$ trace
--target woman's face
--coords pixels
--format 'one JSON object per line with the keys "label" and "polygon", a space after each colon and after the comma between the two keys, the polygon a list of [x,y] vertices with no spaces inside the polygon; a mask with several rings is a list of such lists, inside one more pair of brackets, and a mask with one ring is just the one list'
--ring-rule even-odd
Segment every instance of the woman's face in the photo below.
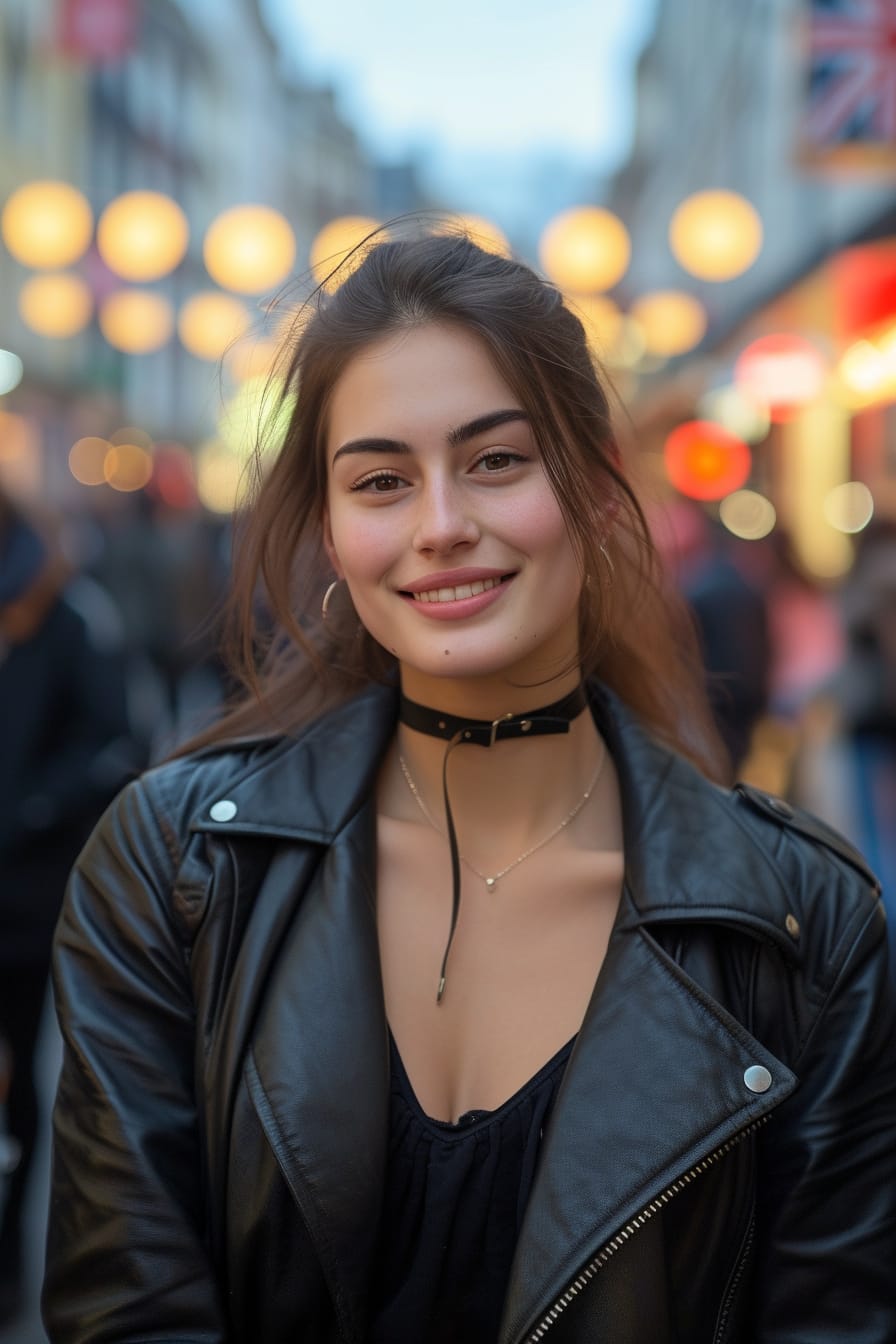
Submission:
{"label": "woman's face", "polygon": [[581,575],[561,509],[545,474],[535,440],[520,402],[498,373],[482,341],[459,326],[432,323],[381,339],[351,361],[333,389],[327,436],[328,482],[326,533],[328,552],[337,574],[346,580],[357,614],[371,635],[401,661],[404,691],[424,697],[429,678],[480,678],[531,684],[566,667],[576,656]]}

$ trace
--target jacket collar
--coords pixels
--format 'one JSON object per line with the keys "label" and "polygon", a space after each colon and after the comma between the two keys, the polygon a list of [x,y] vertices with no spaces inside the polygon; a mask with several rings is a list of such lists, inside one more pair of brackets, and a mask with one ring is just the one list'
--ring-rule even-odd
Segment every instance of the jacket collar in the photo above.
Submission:
{"label": "jacket collar", "polygon": [[[775,864],[756,844],[744,844],[747,829],[737,797],[709,782],[688,762],[649,736],[621,700],[607,689],[591,683],[589,690],[592,712],[606,740],[621,782],[627,885],[635,904],[628,917],[645,921],[679,922],[693,919],[735,921],[773,939],[788,958],[794,947],[781,925],[780,912],[786,905],[786,890]],[[222,793],[206,798],[192,819],[191,829],[215,833],[303,840],[329,845],[370,797],[383,755],[397,725],[398,693],[394,687],[374,686],[318,720],[299,737],[252,744],[248,760]]]}

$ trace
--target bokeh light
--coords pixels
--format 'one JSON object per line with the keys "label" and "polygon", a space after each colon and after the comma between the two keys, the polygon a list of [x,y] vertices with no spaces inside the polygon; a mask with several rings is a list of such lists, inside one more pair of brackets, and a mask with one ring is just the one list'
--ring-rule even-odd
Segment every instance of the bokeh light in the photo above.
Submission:
{"label": "bokeh light", "polygon": [[824,389],[827,376],[825,361],[817,348],[810,341],[795,333],[783,332],[763,336],[749,344],[740,354],[735,364],[734,379],[736,385],[748,399],[766,407],[773,421],[782,422],[791,418],[802,407],[816,399]]}
{"label": "bokeh light", "polygon": [[141,445],[129,443],[120,443],[109,447],[104,459],[103,470],[106,482],[115,490],[128,493],[142,489],[150,481],[153,471],[153,462],[151,454]]}
{"label": "bokeh light", "polygon": [[871,491],[867,485],[858,481],[848,481],[834,488],[826,495],[823,504],[824,515],[829,523],[840,532],[850,534],[861,532],[870,522],[874,513],[874,500]]}
{"label": "bokeh light", "polygon": [[132,425],[127,425],[118,429],[109,436],[109,443],[114,446],[132,444],[143,448],[147,453],[152,453],[155,444],[150,434],[142,428]]}
{"label": "bokeh light", "polygon": [[610,289],[619,282],[627,270],[632,246],[626,228],[614,214],[600,207],[584,206],[570,209],[556,216],[545,228],[539,244],[539,256],[546,275],[562,290],[577,293],[593,293]]}
{"label": "bokeh light", "polygon": [[31,426],[24,416],[0,409],[0,461],[7,462],[16,461],[28,455],[33,442],[33,436]]}
{"label": "bokeh light", "polygon": [[508,239],[501,229],[490,220],[480,215],[469,213],[460,213],[448,217],[444,225],[436,231],[451,234],[459,234],[467,237],[482,249],[507,258],[512,257],[512,250]]}
{"label": "bokeh light", "polygon": [[691,274],[708,281],[723,281],[732,279],[746,271],[756,260],[762,248],[763,233],[761,220],[755,209],[746,199],[734,192],[721,190],[705,190],[690,196],[677,207],[670,222],[669,240],[672,251],[681,266]]}
{"label": "bokeh light", "polygon": [[707,390],[697,401],[698,418],[714,421],[749,443],[757,443],[766,437],[770,429],[771,419],[767,408],[752,401],[733,383]]}
{"label": "bokeh light", "polygon": [[204,236],[203,253],[206,267],[213,280],[224,288],[247,294],[260,294],[281,283],[295,266],[296,242],[292,228],[282,214],[272,208],[260,205],[241,205],[225,211],[214,220]]}
{"label": "bokeh light", "polygon": [[226,362],[232,377],[238,382],[243,382],[249,379],[268,377],[275,366],[281,343],[272,339],[247,337],[235,344],[227,353]]}
{"label": "bokeh light", "polygon": [[75,480],[86,486],[98,486],[105,482],[104,462],[111,445],[106,439],[94,436],[88,436],[78,439],[69,451],[68,462],[70,471]]}
{"label": "bokeh light", "polygon": [[614,301],[603,295],[566,294],[566,301],[583,324],[590,349],[593,355],[602,360],[607,360],[619,338],[623,321],[623,316],[618,306]]}
{"label": "bokeh light", "polygon": [[24,371],[23,363],[20,357],[13,352],[5,349],[0,349],[0,396],[4,395],[18,386],[22,379]]}
{"label": "bokeh light", "polygon": [[343,216],[334,219],[322,228],[311,244],[309,259],[315,281],[329,291],[337,288],[363,261],[367,251],[361,245],[368,236],[379,228],[379,221],[368,216]]}
{"label": "bokeh light", "polygon": [[93,214],[82,192],[62,181],[42,180],[28,183],[11,194],[0,215],[0,232],[9,251],[23,265],[34,268],[64,268],[76,262],[87,251],[93,231]]}
{"label": "bokeh light", "polygon": [[212,512],[224,514],[232,512],[239,503],[245,463],[231,451],[226,445],[215,439],[209,439],[199,446],[196,459],[196,481],[199,498],[204,506]]}
{"label": "bokeh light", "polygon": [[604,356],[604,362],[614,369],[628,370],[639,369],[646,355],[646,342],[643,330],[638,322],[628,315],[622,315],[613,343]]}
{"label": "bokeh light", "polygon": [[140,290],[121,290],[109,296],[99,307],[98,320],[102,333],[110,345],[126,353],[141,354],[159,350],[170,338],[174,328],[174,316],[171,302],[162,295]]}
{"label": "bokeh light", "polygon": [[189,239],[189,227],[185,213],[174,200],[160,193],[149,191],[130,191],[113,200],[100,215],[97,228],[97,247],[104,262],[116,274],[128,280],[139,282],[155,280],[169,274],[185,256]]}
{"label": "bokeh light", "polygon": [[642,296],[631,305],[630,315],[643,331],[646,351],[651,354],[667,358],[683,354],[697,346],[706,332],[707,318],[703,305],[693,297],[681,291],[667,290],[653,292]]}
{"label": "bokeh light", "polygon": [[719,500],[743,486],[751,471],[751,456],[749,446],[721,426],[709,421],[690,421],[678,426],[667,438],[664,448],[664,461],[669,481],[680,493],[698,500]]}
{"label": "bokeh light", "polygon": [[203,291],[192,296],[181,308],[177,322],[179,336],[186,349],[198,358],[211,361],[220,359],[235,341],[244,335],[250,324],[250,315],[243,303],[231,296],[218,291]]}
{"label": "bokeh light", "polygon": [[192,509],[198,501],[194,462],[189,452],[180,444],[173,442],[162,442],[156,445],[153,457],[153,475],[147,486],[148,493],[169,507],[177,509]]}
{"label": "bokeh light", "polygon": [[67,338],[80,332],[90,320],[93,308],[93,300],[88,284],[77,275],[68,273],[37,274],[26,281],[19,294],[19,312],[26,325],[40,335],[55,339]]}
{"label": "bokeh light", "polygon": [[841,357],[837,370],[841,392],[849,405],[856,409],[896,400],[896,326],[878,336],[876,340],[862,339],[852,344]]}
{"label": "bokeh light", "polygon": [[748,540],[759,540],[770,534],[776,523],[776,511],[771,501],[757,491],[742,489],[733,492],[721,500],[719,507],[720,520],[729,532],[741,539]]}
{"label": "bokeh light", "polygon": [[243,463],[258,447],[263,458],[269,458],[279,451],[295,404],[294,394],[282,398],[282,383],[265,377],[257,377],[243,382],[226,405],[217,425],[218,441]]}

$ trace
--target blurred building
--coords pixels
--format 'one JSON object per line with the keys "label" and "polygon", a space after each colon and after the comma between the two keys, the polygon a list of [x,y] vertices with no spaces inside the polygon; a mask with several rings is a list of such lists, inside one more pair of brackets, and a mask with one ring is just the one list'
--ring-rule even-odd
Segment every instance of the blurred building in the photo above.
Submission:
{"label": "blurred building", "polygon": [[[57,7],[55,0],[0,0],[0,202],[25,181],[44,178],[83,181],[86,175],[90,113],[87,76],[83,67],[68,60],[54,42]],[[64,448],[69,412],[84,386],[89,359],[84,346],[77,342],[47,340],[27,327],[18,314],[17,299],[28,274],[0,245],[0,344],[20,357],[26,369],[14,412],[4,398],[0,403],[0,457],[11,484],[31,493],[42,479],[45,461]]]}
{"label": "blurred building", "polygon": [[[82,190],[96,217],[120,194],[143,189],[162,193],[179,203],[189,223],[189,250],[171,274],[139,284],[140,291],[159,297],[171,320],[194,293],[218,289],[205,268],[202,246],[207,228],[222,211],[241,204],[267,205],[283,213],[296,234],[295,274],[307,270],[310,243],[323,224],[338,215],[374,215],[380,194],[377,167],[357,132],[342,114],[331,89],[310,84],[280,50],[255,0],[0,0],[0,207],[17,187],[39,178],[60,179]],[[3,399],[0,440],[28,439],[20,485],[33,495],[36,486],[58,503],[72,505],[82,489],[70,478],[67,451],[81,435],[109,435],[124,424],[137,426],[154,440],[178,440],[191,446],[213,434],[231,383],[215,362],[189,353],[175,331],[154,349],[128,354],[105,337],[95,314],[107,298],[131,286],[108,268],[94,243],[71,270],[89,289],[95,315],[81,331],[61,339],[36,334],[9,301],[0,314],[0,346],[21,357],[25,370],[21,385]],[[0,247],[0,287],[10,300],[33,274]],[[240,295],[258,337],[277,336],[277,321],[266,318],[263,301]],[[391,194],[400,204],[418,189],[411,179]]]}
{"label": "blurred building", "polygon": [[[710,341],[719,338],[763,303],[783,291],[844,244],[870,230],[896,207],[892,171],[835,175],[813,167],[803,158],[800,129],[806,110],[804,63],[806,6],[803,0],[738,0],[738,4],[720,4],[715,0],[659,0],[655,30],[638,63],[635,130],[631,157],[613,182],[609,203],[625,220],[633,237],[632,264],[624,284],[630,295],[684,284],[707,305]],[[708,187],[729,189],[744,195],[759,212],[764,228],[763,248],[756,262],[745,274],[718,286],[687,276],[669,250],[668,227],[673,211],[687,195]]]}
{"label": "blurred building", "polygon": [[[887,119],[868,111],[896,77],[880,66],[880,81],[848,103],[852,88],[829,79],[828,144],[810,143],[810,18],[841,23],[840,13],[805,0],[745,0],[729,5],[710,0],[658,0],[655,29],[641,56],[637,74],[637,119],[632,155],[612,184],[607,203],[624,219],[632,237],[632,261],[617,295],[626,308],[655,291],[682,290],[704,307],[707,332],[696,349],[678,357],[644,361],[629,389],[649,474],[668,492],[660,451],[669,429],[701,412],[704,394],[733,384],[737,359],[756,338],[784,336],[798,352],[790,366],[795,378],[803,371],[799,343],[808,343],[819,366],[819,385],[804,405],[795,402],[755,439],[750,486],[773,499],[779,522],[804,573],[814,580],[836,580],[853,562],[852,534],[864,524],[855,514],[839,526],[832,493],[855,482],[871,491],[877,510],[893,511],[896,474],[896,129],[879,129]],[[705,189],[733,190],[753,205],[763,223],[762,251],[743,273],[720,283],[688,273],[672,253],[668,227],[682,200]],[[860,40],[893,54],[892,37],[876,34],[876,6],[850,8],[845,22],[868,25],[866,33],[831,37],[837,62]],[[835,128],[838,97],[842,124]],[[869,72],[877,57],[865,54]]]}

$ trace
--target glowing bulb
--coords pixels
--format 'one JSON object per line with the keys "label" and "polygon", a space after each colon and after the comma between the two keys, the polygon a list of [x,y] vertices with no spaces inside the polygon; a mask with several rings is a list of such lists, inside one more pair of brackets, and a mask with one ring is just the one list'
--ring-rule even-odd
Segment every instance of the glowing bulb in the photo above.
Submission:
{"label": "glowing bulb", "polygon": [[621,221],[609,211],[598,207],[586,206],[569,209],[555,217],[543,232],[539,246],[539,254],[545,273],[561,289],[579,293],[591,293],[611,289],[624,275],[630,259],[631,247],[628,233]]}
{"label": "glowing bulb", "polygon": [[23,265],[34,268],[61,268],[71,265],[85,253],[89,245],[93,226],[93,217],[89,204],[81,192],[65,182],[42,180],[23,185],[9,197],[0,216],[0,232],[9,251]]}
{"label": "glowing bulb", "polygon": [[120,350],[132,354],[149,353],[162,347],[170,338],[174,327],[174,316],[170,301],[161,295],[137,290],[121,290],[109,296],[101,306],[98,315],[99,324],[107,343]]}
{"label": "glowing bulb", "polygon": [[259,294],[281,283],[289,274],[295,261],[296,243],[292,228],[282,214],[266,206],[246,205],[232,208],[220,214],[207,231],[203,246],[203,255],[209,275],[222,287],[246,294]]}
{"label": "glowing bulb", "polygon": [[685,270],[702,279],[712,281],[729,280],[743,273],[754,263],[760,252],[763,238],[762,224],[758,213],[746,199],[734,192],[717,190],[697,192],[682,202],[673,214],[669,230],[669,239],[672,252]]}
{"label": "glowing bulb", "polygon": [[748,489],[741,489],[730,494],[721,500],[719,507],[720,519],[727,530],[737,537],[747,540],[758,540],[768,535],[774,528],[776,521],[776,512],[772,502],[759,493]]}
{"label": "glowing bulb", "polygon": [[853,534],[862,531],[870,522],[874,512],[874,501],[870,489],[863,482],[851,481],[835,487],[829,491],[824,500],[823,507],[824,514],[828,522],[841,533]]}
{"label": "glowing bulb", "polygon": [[19,295],[19,310],[24,322],[38,334],[55,339],[70,337],[81,331],[90,319],[93,306],[92,295],[86,283],[77,275],[65,273],[52,273],[33,276],[24,283]]}
{"label": "glowing bulb", "polygon": [[192,296],[182,307],[178,319],[178,332],[183,345],[196,357],[207,360],[219,360],[232,345],[244,335],[250,324],[250,316],[244,305],[238,300],[221,292],[205,291]]}
{"label": "glowing bulb", "polygon": [[105,263],[112,271],[126,279],[139,282],[155,280],[171,272],[185,256],[189,238],[189,227],[185,213],[174,200],[153,191],[133,191],[124,194],[112,201],[101,214],[97,229],[97,247]]}
{"label": "glowing bulb", "polygon": [[364,260],[366,249],[363,245],[366,239],[379,228],[379,222],[369,217],[361,216],[346,216],[333,219],[320,231],[311,244],[310,255],[310,265],[316,282],[328,290],[336,289]]}

